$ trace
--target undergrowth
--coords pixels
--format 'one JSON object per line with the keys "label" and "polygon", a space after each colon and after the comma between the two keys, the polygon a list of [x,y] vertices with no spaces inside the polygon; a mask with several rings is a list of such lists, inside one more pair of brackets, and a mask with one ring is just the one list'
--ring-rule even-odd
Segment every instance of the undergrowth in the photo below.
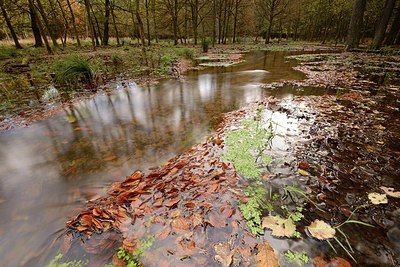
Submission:
{"label": "undergrowth", "polygon": [[64,84],[66,83],[83,82],[88,83],[92,81],[94,76],[93,71],[91,64],[89,64],[88,60],[78,57],[68,57],[59,60],[54,64],[55,78],[56,82]]}
{"label": "undergrowth", "polygon": [[141,266],[140,259],[140,257],[144,255],[145,251],[152,247],[153,244],[155,240],[155,237],[151,235],[144,238],[140,240],[140,247],[131,253],[130,253],[122,247],[119,248],[117,253],[117,257],[125,262],[126,266],[129,267],[136,267]]}

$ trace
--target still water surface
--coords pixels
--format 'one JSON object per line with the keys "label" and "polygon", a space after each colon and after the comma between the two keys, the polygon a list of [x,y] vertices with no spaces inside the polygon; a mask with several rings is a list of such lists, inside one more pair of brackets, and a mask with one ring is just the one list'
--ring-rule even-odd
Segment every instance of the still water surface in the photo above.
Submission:
{"label": "still water surface", "polygon": [[96,97],[69,107],[55,117],[34,124],[30,127],[0,133],[0,266],[32,266],[31,259],[40,257],[49,245],[58,235],[73,210],[83,205],[88,200],[105,193],[110,182],[119,180],[136,170],[145,170],[150,167],[159,165],[189,148],[207,135],[217,123],[221,114],[238,108],[246,103],[260,99],[269,94],[276,94],[283,96],[294,94],[320,94],[324,93],[313,88],[299,93],[291,87],[272,93],[260,87],[263,83],[304,78],[302,74],[292,69],[296,62],[283,59],[289,54],[281,52],[252,52],[245,57],[245,63],[227,68],[209,68],[205,70],[190,73],[182,80],[165,80],[156,85],[140,87],[131,81],[115,82],[115,93]]}

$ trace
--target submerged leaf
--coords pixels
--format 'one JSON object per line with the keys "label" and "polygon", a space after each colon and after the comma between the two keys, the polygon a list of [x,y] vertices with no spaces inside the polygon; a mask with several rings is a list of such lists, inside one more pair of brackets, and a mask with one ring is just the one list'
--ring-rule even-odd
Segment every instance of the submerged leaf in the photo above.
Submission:
{"label": "submerged leaf", "polygon": [[258,245],[258,252],[256,256],[258,263],[258,267],[267,267],[265,266],[272,267],[279,267],[279,263],[278,262],[277,257],[273,249],[270,245],[266,239],[263,243]]}
{"label": "submerged leaf", "polygon": [[235,251],[231,249],[229,244],[225,242],[221,243],[219,243],[214,246],[215,254],[216,252],[215,260],[219,262],[222,266],[227,267],[229,267],[232,263],[234,252]]}
{"label": "submerged leaf", "polygon": [[298,173],[303,176],[309,176],[310,174],[310,173],[302,169],[298,169]]}
{"label": "submerged leaf", "polygon": [[273,236],[282,237],[292,237],[295,233],[296,232],[296,228],[292,219],[284,219],[277,215],[278,216],[270,216],[264,217],[262,224],[262,227],[265,228],[272,230],[272,234]]}
{"label": "submerged leaf", "polygon": [[334,237],[336,232],[334,228],[333,228],[328,224],[323,221],[319,220],[315,220],[315,221],[311,223],[311,225],[307,227],[307,228],[309,232],[313,237],[318,239],[320,240],[324,240],[329,239]]}
{"label": "submerged leaf", "polygon": [[368,196],[369,200],[374,204],[378,205],[379,204],[387,204],[388,202],[388,200],[386,194],[373,193],[369,193]]}

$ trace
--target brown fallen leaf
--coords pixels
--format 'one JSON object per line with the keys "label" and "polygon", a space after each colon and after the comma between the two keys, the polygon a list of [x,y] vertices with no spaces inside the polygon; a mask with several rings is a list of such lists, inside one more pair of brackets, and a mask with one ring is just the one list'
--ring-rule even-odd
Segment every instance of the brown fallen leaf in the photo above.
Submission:
{"label": "brown fallen leaf", "polygon": [[224,218],[217,213],[217,212],[213,210],[208,213],[208,222],[213,226],[217,228],[221,228],[226,226],[226,222]]}
{"label": "brown fallen leaf", "polygon": [[163,240],[168,237],[171,232],[171,227],[167,226],[165,227],[158,232],[155,236],[158,240]]}
{"label": "brown fallen leaf", "polygon": [[398,198],[400,198],[400,191],[393,191],[396,189],[387,187],[384,186],[381,186],[380,189],[382,189],[385,193],[387,195],[391,197]]}
{"label": "brown fallen leaf", "polygon": [[311,167],[310,166],[307,162],[300,162],[298,166],[299,166],[300,169],[307,170]]}
{"label": "brown fallen leaf", "polygon": [[258,263],[258,267],[279,267],[279,263],[276,255],[273,249],[267,240],[264,240],[264,243],[258,244],[257,249],[258,247],[258,252],[256,256]]}
{"label": "brown fallen leaf", "polygon": [[235,250],[232,250],[229,244],[225,242],[223,242],[215,245],[214,248],[216,254],[215,256],[215,260],[219,262],[222,266],[227,267],[228,267],[232,264],[233,256],[235,252]]}
{"label": "brown fallen leaf", "polygon": [[172,228],[179,230],[189,230],[191,225],[188,219],[187,219],[183,217],[177,217],[179,218],[175,218],[171,223]]}
{"label": "brown fallen leaf", "polygon": [[111,156],[104,157],[103,160],[106,161],[111,161],[116,159],[118,157],[115,155],[109,155]]}
{"label": "brown fallen leaf", "polygon": [[235,214],[235,209],[231,206],[225,205],[220,208],[220,213],[222,217],[227,219],[231,217],[232,217],[233,214]]}
{"label": "brown fallen leaf", "polygon": [[181,200],[179,199],[172,199],[174,200],[167,201],[164,205],[171,208],[173,206],[179,202]]}

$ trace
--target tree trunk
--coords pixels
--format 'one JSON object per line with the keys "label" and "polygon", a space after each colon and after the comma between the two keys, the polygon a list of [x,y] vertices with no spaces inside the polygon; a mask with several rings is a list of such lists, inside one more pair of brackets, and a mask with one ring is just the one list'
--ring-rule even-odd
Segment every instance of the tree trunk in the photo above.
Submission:
{"label": "tree trunk", "polygon": [[156,18],[156,8],[155,1],[157,0],[153,0],[152,3],[152,14],[154,30],[154,34],[156,42],[157,43],[159,42],[158,37],[157,29]]}
{"label": "tree trunk", "polygon": [[395,17],[392,24],[389,32],[384,43],[386,45],[393,45],[395,41],[396,37],[399,32],[400,28],[400,5],[396,11]]}
{"label": "tree trunk", "polygon": [[65,23],[65,32],[64,43],[63,43],[65,48],[65,46],[66,46],[68,30],[69,30],[69,25],[68,20],[65,13],[61,3],[60,0],[57,0],[57,2],[61,11],[61,13]]}
{"label": "tree trunk", "polygon": [[38,9],[40,14],[43,19],[44,25],[51,39],[54,46],[58,48],[59,46],[57,42],[56,38],[51,30],[49,22],[43,7],[40,0],[36,0]]}
{"label": "tree trunk", "polygon": [[4,7],[4,3],[3,0],[0,0],[0,7],[4,18],[6,22],[8,28],[11,34],[15,44],[15,47],[18,49],[22,49],[22,47],[20,44],[17,36],[12,25],[7,13]]}
{"label": "tree trunk", "polygon": [[93,16],[95,22],[97,27],[97,34],[95,30],[95,36],[97,45],[100,45],[100,41],[99,43],[97,36],[98,33],[99,38],[102,43],[104,43],[103,36],[102,38],[100,26],[97,18],[93,9],[93,7],[89,0],[88,3]]}
{"label": "tree trunk", "polygon": [[151,45],[151,41],[150,26],[149,9],[149,0],[145,0],[146,19],[147,33],[148,44],[149,46]]}
{"label": "tree trunk", "polygon": [[396,0],[387,0],[386,3],[385,8],[383,12],[382,17],[376,29],[374,38],[372,46],[373,49],[379,49],[382,45],[382,43],[384,39],[387,27],[388,24],[395,4]]}
{"label": "tree trunk", "polygon": [[34,5],[33,7],[30,1],[29,3],[29,11],[31,22],[31,26],[35,41],[35,47],[43,47],[42,36],[41,38],[40,30],[38,26],[38,22],[37,21],[38,19],[36,15],[36,12],[34,12]]}
{"label": "tree trunk", "polygon": [[81,45],[79,36],[78,31],[76,25],[75,16],[71,5],[70,0],[66,0],[71,16],[72,20],[72,23],[76,39],[77,39],[77,44],[79,48]]}
{"label": "tree trunk", "polygon": [[104,23],[103,40],[103,45],[107,46],[109,43],[109,27],[110,9],[110,0],[105,0],[105,12]]}
{"label": "tree trunk", "polygon": [[38,14],[34,5],[33,0],[28,0],[30,5],[33,7],[32,10],[32,11],[37,19],[37,25],[39,29],[41,35],[45,44],[48,54],[53,54],[53,51],[49,44],[46,34],[46,33],[43,26]]}
{"label": "tree trunk", "polygon": [[174,1],[173,10],[173,26],[174,44],[175,46],[178,45],[178,0],[172,0]]}
{"label": "tree trunk", "polygon": [[88,22],[91,33],[92,46],[94,51],[96,50],[95,33],[95,27],[91,18],[91,16],[89,4],[89,0],[84,0],[84,2],[88,19]]}
{"label": "tree trunk", "polygon": [[120,44],[120,42],[118,28],[116,22],[116,18],[114,12],[114,4],[111,8],[111,14],[113,22],[115,33],[118,47]]}
{"label": "tree trunk", "polygon": [[142,46],[144,47],[146,43],[145,44],[144,28],[142,20],[140,14],[140,4],[139,0],[136,0],[136,18],[139,29],[140,38]]}
{"label": "tree trunk", "polygon": [[345,50],[348,51],[358,47],[359,45],[361,34],[361,30],[363,26],[363,21],[364,13],[366,6],[366,0],[356,0],[354,5],[353,8],[352,15],[348,31],[346,42]]}

